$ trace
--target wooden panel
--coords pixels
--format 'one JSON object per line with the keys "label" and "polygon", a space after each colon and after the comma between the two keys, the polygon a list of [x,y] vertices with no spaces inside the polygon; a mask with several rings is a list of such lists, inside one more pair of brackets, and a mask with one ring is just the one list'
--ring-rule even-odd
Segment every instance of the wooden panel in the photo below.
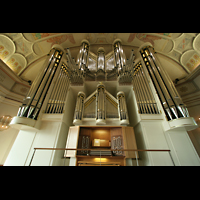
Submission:
{"label": "wooden panel", "polygon": [[91,130],[92,132],[91,128],[81,127],[80,130],[80,135],[81,135],[84,136],[82,135],[87,136],[91,136]]}
{"label": "wooden panel", "polygon": [[[124,140],[124,148],[127,149],[137,149],[136,141],[134,132],[133,127],[122,127],[122,131]],[[136,154],[137,154],[137,158],[139,158],[138,152],[130,151],[125,151],[125,154],[126,158],[136,158]]]}
{"label": "wooden panel", "polygon": [[118,128],[111,128],[110,131],[111,137],[119,135],[123,136],[122,135],[122,128],[120,127],[116,127]]}
{"label": "wooden panel", "polygon": [[[101,166],[112,166],[110,165],[114,166],[118,166],[116,165],[122,166],[126,166],[126,162],[124,157],[114,156],[116,157],[106,157],[102,156],[101,159]],[[77,157],[77,166],[99,166],[100,164],[100,158],[98,157],[92,157],[94,156],[89,157],[85,156],[86,157]]]}
{"label": "wooden panel", "polygon": [[[73,126],[69,128],[68,136],[67,141],[66,148],[77,148],[78,143],[79,131],[80,127],[78,126]],[[71,150],[67,150],[65,156],[66,157],[76,157],[76,151],[74,150],[75,151]]]}
{"label": "wooden panel", "polygon": [[110,140],[110,129],[108,128],[95,128],[97,129],[92,129],[92,140],[97,139]]}

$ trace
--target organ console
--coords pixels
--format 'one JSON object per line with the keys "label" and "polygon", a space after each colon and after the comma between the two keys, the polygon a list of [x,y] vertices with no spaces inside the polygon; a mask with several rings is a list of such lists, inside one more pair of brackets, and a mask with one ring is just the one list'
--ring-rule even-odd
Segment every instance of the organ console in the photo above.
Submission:
{"label": "organ console", "polygon": [[[78,126],[74,127],[70,127],[69,130],[68,139],[66,144],[66,148],[80,148],[84,149],[80,151],[68,150],[65,151],[64,157],[76,157],[76,166],[83,162],[88,165],[97,163],[95,161],[95,159],[102,155],[102,158],[106,158],[106,162],[104,164],[108,163],[113,164],[117,161],[123,166],[126,165],[126,159],[132,159],[139,158],[138,152],[125,152],[120,150],[125,149],[137,149],[137,146],[134,133],[133,127],[115,126]],[[110,149],[115,149],[111,152]],[[89,150],[83,150],[85,149],[91,149]]]}

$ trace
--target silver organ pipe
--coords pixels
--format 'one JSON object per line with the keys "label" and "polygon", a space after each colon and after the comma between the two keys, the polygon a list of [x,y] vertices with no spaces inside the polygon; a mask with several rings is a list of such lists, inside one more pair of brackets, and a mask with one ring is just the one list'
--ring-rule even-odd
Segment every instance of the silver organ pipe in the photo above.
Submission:
{"label": "silver organ pipe", "polygon": [[101,46],[98,50],[97,65],[96,80],[100,81],[104,81],[105,79],[105,54],[104,56],[105,51]]}
{"label": "silver organ pipe", "polygon": [[121,91],[117,93],[118,107],[120,120],[122,121],[123,120],[128,120],[128,116],[127,109],[126,105],[125,96],[124,92]]}
{"label": "silver organ pipe", "polygon": [[103,84],[99,84],[97,88],[97,93],[96,97],[97,105],[97,114],[96,119],[99,120],[105,120],[105,86]]}
{"label": "silver organ pipe", "polygon": [[83,42],[81,49],[80,57],[79,62],[79,69],[83,70],[84,69],[82,65],[84,53],[84,44]]}
{"label": "silver organ pipe", "polygon": [[159,111],[155,100],[152,92],[149,85],[145,72],[141,63],[141,61],[134,66],[133,82],[133,86],[135,93],[139,111],[140,114],[159,114]]}
{"label": "silver organ pipe", "polygon": [[48,91],[54,77],[56,73],[61,60],[62,59],[63,51],[57,48],[52,48],[44,64],[44,66],[41,72],[37,77],[33,83],[30,90],[26,96],[21,107],[20,107],[18,112],[18,116],[23,117],[31,118],[35,120],[37,120],[40,111]]}
{"label": "silver organ pipe", "polygon": [[186,107],[183,103],[171,80],[167,74],[161,66],[156,56],[152,47],[148,46],[141,49],[140,52],[146,66],[148,72],[151,78],[157,92],[160,100],[165,112],[167,119],[170,120],[179,118],[184,117],[189,117],[189,114]]}
{"label": "silver organ pipe", "polygon": [[116,41],[114,44],[114,50],[115,58],[115,62],[117,66],[116,66],[118,69],[118,74],[123,73],[124,71],[124,69],[126,65],[126,57],[124,51],[123,53],[123,49],[120,41]]}
{"label": "silver organ pipe", "polygon": [[81,47],[77,56],[76,66],[77,64],[79,68],[80,70],[80,66],[81,62],[80,61],[81,57],[82,49]]}
{"label": "silver organ pipe", "polygon": [[101,70],[105,71],[105,58],[104,53],[105,52],[101,51],[99,53],[98,51],[97,65],[97,70]]}
{"label": "silver organ pipe", "polygon": [[132,80],[132,76],[130,72],[132,71],[133,65],[133,61],[135,57],[133,53],[134,50],[131,51],[130,60],[126,59],[126,56],[123,50],[120,40],[116,39],[118,40],[114,41],[114,63],[116,64],[115,67],[118,71],[118,75],[119,77],[118,79],[120,84],[131,84]]}
{"label": "silver organ pipe", "polygon": [[79,54],[77,57],[77,63],[79,67],[79,70],[84,71],[87,66],[88,62],[89,45],[89,42],[85,41],[84,42],[83,40],[82,45],[80,49]]}
{"label": "silver organ pipe", "polygon": [[[66,50],[67,51],[66,55],[67,61],[66,68],[66,72],[70,80],[70,83],[74,85],[78,85],[83,84],[83,71],[83,67],[81,71],[81,69],[79,69],[79,64],[81,63],[76,64],[74,60],[75,59],[71,57],[71,53],[68,47]],[[80,51],[82,51],[81,49]]]}
{"label": "silver organ pipe", "polygon": [[139,72],[143,83],[141,84],[143,84],[144,92],[146,95],[147,99],[147,103],[149,104],[151,112],[151,114],[159,114],[159,111],[155,100],[153,96],[153,94],[148,83],[148,81],[143,68],[140,62],[140,67],[141,71]]}
{"label": "silver organ pipe", "polygon": [[171,98],[175,105],[174,109],[173,107],[172,109],[175,115],[179,117],[177,118],[184,117],[189,117],[189,115],[188,111],[186,107],[183,103],[181,98],[176,89],[172,81],[169,76],[164,69],[165,68],[162,68],[160,63],[158,59],[157,58],[156,54],[154,52],[153,48],[149,48],[149,51],[152,57],[155,64],[156,67],[157,65],[157,68],[162,79],[169,93]]}
{"label": "silver organ pipe", "polygon": [[[117,93],[117,98],[116,98],[109,93],[105,88],[105,86],[101,83],[99,83],[96,90],[90,95],[85,99],[85,95],[83,92],[79,92],[77,98],[75,110],[73,123],[74,125],[78,125],[82,124],[82,120],[84,125],[86,122],[87,124],[88,118],[96,118],[96,124],[99,125],[105,125],[110,119],[115,118],[120,125],[128,125],[129,123],[128,113],[126,105],[125,95],[122,91]],[[95,105],[95,101],[96,99],[96,103]]]}
{"label": "silver organ pipe", "polygon": [[69,83],[69,78],[67,72],[67,66],[63,63],[61,67],[59,69],[59,74],[55,82],[55,84],[53,88],[52,92],[49,98],[45,112],[46,113],[53,113],[51,114],[59,113],[63,113],[65,102],[66,97],[68,90],[70,82]]}
{"label": "silver organ pipe", "polygon": [[79,92],[77,98],[76,106],[75,109],[74,118],[74,122],[78,120],[78,121],[81,120],[82,120],[83,113],[84,109],[84,105],[85,95],[83,92]]}
{"label": "silver organ pipe", "polygon": [[71,58],[71,53],[68,47],[66,50],[67,51],[66,55],[68,55],[68,58],[67,58],[73,67],[74,64],[75,66],[75,64],[72,57]]}

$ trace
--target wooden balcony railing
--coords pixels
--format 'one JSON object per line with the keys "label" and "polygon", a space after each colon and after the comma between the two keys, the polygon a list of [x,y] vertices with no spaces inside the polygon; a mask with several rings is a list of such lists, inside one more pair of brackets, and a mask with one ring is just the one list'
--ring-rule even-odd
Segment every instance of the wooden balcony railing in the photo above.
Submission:
{"label": "wooden balcony railing", "polygon": [[[119,150],[115,149],[99,149],[97,150],[100,151],[127,151],[142,152],[168,152],[172,161],[173,165],[175,165],[175,164],[171,155],[170,150],[166,149],[117,149]],[[84,149],[72,148],[34,148],[34,150],[29,166],[31,165],[34,155],[37,149],[38,150],[68,150],[83,151],[94,151],[98,149]],[[136,160],[138,160],[137,155],[136,153]]]}

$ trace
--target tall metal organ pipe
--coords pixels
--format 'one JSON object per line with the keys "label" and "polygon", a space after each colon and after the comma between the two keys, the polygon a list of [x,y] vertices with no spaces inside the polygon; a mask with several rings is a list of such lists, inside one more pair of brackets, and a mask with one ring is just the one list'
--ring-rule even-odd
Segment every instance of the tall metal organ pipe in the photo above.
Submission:
{"label": "tall metal organ pipe", "polygon": [[89,48],[89,42],[85,40],[82,42],[82,45],[79,52],[77,56],[77,63],[79,67],[79,71],[80,70],[83,72],[88,64],[88,60]]}
{"label": "tall metal organ pipe", "polygon": [[160,100],[163,107],[168,120],[171,120],[183,117],[189,117],[189,114],[186,107],[183,103],[171,80],[168,75],[165,71],[160,64],[160,63],[155,54],[153,47],[149,46],[148,46],[141,48],[140,52],[147,69],[150,76],[157,92]]}
{"label": "tall metal organ pipe", "polygon": [[118,107],[120,120],[120,124],[128,124],[128,114],[126,104],[125,95],[123,91],[121,91],[117,93]]}
{"label": "tall metal organ pipe", "polygon": [[120,40],[116,40],[115,42],[114,40],[114,55],[116,66],[118,69],[118,74],[122,73],[123,72],[124,72],[126,64],[126,57],[124,52],[123,51],[123,50]]}
{"label": "tall metal organ pipe", "polygon": [[84,107],[85,93],[83,92],[79,92],[77,96],[77,100],[75,109],[74,118],[74,122],[73,122],[74,124],[79,123],[80,125],[80,122],[82,119]]}
{"label": "tall metal organ pipe", "polygon": [[48,101],[47,106],[45,112],[46,113],[53,113],[51,114],[59,113],[63,113],[64,109],[65,101],[69,86],[69,78],[67,72],[67,67],[63,62],[62,65],[58,70],[59,70],[59,74],[56,79],[55,82],[55,83]]}
{"label": "tall metal organ pipe", "polygon": [[105,70],[105,57],[104,53],[105,53],[103,50],[98,52],[97,65],[97,71],[100,70],[106,71]]}
{"label": "tall metal organ pipe", "polygon": [[141,63],[142,62],[138,62],[134,67],[133,82],[133,86],[135,93],[140,114],[159,114],[159,113],[156,102],[154,98],[148,82],[144,68]]}
{"label": "tall metal organ pipe", "polygon": [[40,111],[48,91],[56,72],[62,58],[63,52],[63,51],[57,48],[52,48],[54,49],[51,49],[49,54],[43,66],[43,68],[34,81],[28,93],[23,101],[22,106],[20,106],[17,116],[31,118],[35,120],[37,120]]}
{"label": "tall metal organ pipe", "polygon": [[105,86],[103,84],[99,84],[97,87],[97,93],[96,97],[97,103],[97,115],[96,119],[102,121],[106,120],[105,119]]}

